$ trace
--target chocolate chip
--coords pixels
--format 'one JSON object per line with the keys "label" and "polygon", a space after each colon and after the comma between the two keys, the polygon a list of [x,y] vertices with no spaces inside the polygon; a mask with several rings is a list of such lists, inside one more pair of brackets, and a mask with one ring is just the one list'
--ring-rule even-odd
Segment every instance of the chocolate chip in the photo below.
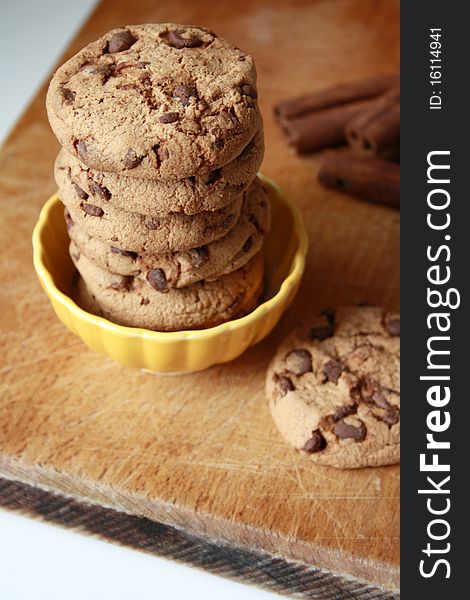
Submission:
{"label": "chocolate chip", "polygon": [[169,290],[165,273],[161,268],[155,268],[148,271],[147,275],[147,279],[152,287],[157,291],[163,293],[167,293]]}
{"label": "chocolate chip", "polygon": [[143,85],[147,87],[151,87],[152,83],[150,74],[148,73],[144,73],[139,76],[139,80]]}
{"label": "chocolate chip", "polygon": [[98,65],[92,70],[93,74],[101,75],[100,76],[104,79],[102,80],[107,81],[115,72],[115,65],[113,64],[101,64],[103,65]]}
{"label": "chocolate chip", "polygon": [[207,226],[204,230],[203,234],[206,236],[212,235],[216,232],[223,230],[227,230],[232,224],[235,218],[234,215],[229,215],[214,223]]}
{"label": "chocolate chip", "polygon": [[[161,33],[160,35],[166,42],[170,46],[177,49],[189,48],[193,48],[201,46],[204,42],[199,38],[191,34],[188,35],[184,29],[176,29]],[[182,36],[186,33],[186,37]]]}
{"label": "chocolate chip", "polygon": [[160,225],[160,221],[157,218],[153,217],[146,217],[144,220],[144,226],[149,230],[155,230],[159,229]]}
{"label": "chocolate chip", "polygon": [[360,389],[360,384],[358,384],[358,385],[351,388],[350,389],[350,396],[352,400],[356,403],[357,403],[361,402],[362,398],[361,392]]}
{"label": "chocolate chip", "polygon": [[99,184],[95,181],[91,179],[90,187],[93,195],[97,195],[106,200],[108,200],[112,197],[110,192],[106,187]]}
{"label": "chocolate chip", "polygon": [[357,403],[365,403],[371,406],[371,415],[378,420],[384,422],[391,427],[399,421],[399,409],[391,404],[386,397],[383,389],[379,382],[368,377],[360,380],[357,385],[350,390],[350,397]]}
{"label": "chocolate chip", "polygon": [[128,291],[130,290],[132,286],[133,278],[132,276],[121,276],[120,279],[111,283],[111,288],[117,291]]}
{"label": "chocolate chip", "polygon": [[390,405],[384,394],[382,389],[381,388],[374,391],[371,398],[372,402],[379,408],[387,409]]}
{"label": "chocolate chip", "polygon": [[382,416],[382,420],[387,424],[390,426],[395,424],[399,422],[399,412],[398,408],[391,405],[390,406],[386,408]]}
{"label": "chocolate chip", "polygon": [[253,236],[249,236],[245,242],[242,248],[243,252],[247,252],[252,248],[253,242]]}
{"label": "chocolate chip", "polygon": [[88,199],[89,196],[88,193],[79,186],[74,182],[73,181],[73,186],[76,193],[80,199],[84,200]]}
{"label": "chocolate chip", "polygon": [[173,123],[177,121],[178,121],[179,117],[178,113],[174,112],[170,112],[172,113],[167,113],[160,116],[159,121],[162,123],[166,124]]}
{"label": "chocolate chip", "polygon": [[282,396],[286,395],[287,392],[295,390],[295,387],[290,378],[284,375],[280,375],[276,373],[274,376],[274,381],[277,387],[280,391]]}
{"label": "chocolate chip", "polygon": [[255,215],[251,214],[250,214],[248,218],[249,221],[255,228],[260,234],[265,234],[266,232],[265,228],[262,227],[259,222]]}
{"label": "chocolate chip", "polygon": [[131,148],[129,148],[123,160],[123,164],[126,169],[132,169],[136,167],[142,162],[143,158],[143,156],[138,156],[135,150]]}
{"label": "chocolate chip", "polygon": [[76,94],[76,93],[71,90],[70,89],[65,87],[61,87],[61,92],[62,96],[66,102],[70,104],[74,102]]}
{"label": "chocolate chip", "polygon": [[218,168],[210,172],[207,178],[206,185],[210,185],[220,179],[222,173],[222,169]]}
{"label": "chocolate chip", "polygon": [[291,350],[284,358],[286,365],[286,369],[290,372],[298,376],[300,376],[308,372],[312,372],[312,357],[309,351],[305,349],[301,348]]}
{"label": "chocolate chip", "polygon": [[216,138],[214,142],[213,143],[214,148],[218,149],[220,150],[224,148],[225,144],[225,143],[224,139],[220,138]]}
{"label": "chocolate chip", "polygon": [[390,404],[385,395],[381,386],[377,383],[370,398],[369,402],[373,404],[377,408],[381,410],[378,412],[373,409],[372,412],[373,416],[379,420],[381,420],[391,426],[399,421],[399,412],[398,408]]}
{"label": "chocolate chip", "polygon": [[120,255],[131,258],[132,260],[136,260],[138,258],[138,254],[136,252],[125,250],[112,246],[111,247],[111,252],[115,254],[119,254]]}
{"label": "chocolate chip", "polygon": [[158,147],[154,147],[154,151],[158,159],[163,162],[164,161],[169,159],[169,151],[167,147],[165,146],[156,146]]}
{"label": "chocolate chip", "polygon": [[106,51],[108,53],[116,53],[124,51],[130,48],[134,44],[136,43],[137,39],[129,30],[125,30],[115,33],[108,43]]}
{"label": "chocolate chip", "polygon": [[326,325],[323,325],[312,327],[308,335],[311,340],[316,340],[323,341],[328,338],[333,336],[334,332],[334,327],[330,324]]}
{"label": "chocolate chip", "polygon": [[75,149],[79,157],[82,161],[86,162],[87,156],[87,147],[85,141],[81,140],[75,140],[73,143]]}
{"label": "chocolate chip", "polygon": [[303,451],[309,453],[315,453],[322,450],[327,446],[326,441],[319,429],[312,431],[312,437],[308,439],[302,448]]}
{"label": "chocolate chip", "polygon": [[102,217],[104,213],[104,211],[99,207],[95,205],[86,203],[81,203],[80,206],[84,212],[91,216],[98,217]]}
{"label": "chocolate chip", "polygon": [[336,424],[333,429],[334,434],[340,439],[346,439],[350,438],[356,441],[363,441],[366,436],[366,429],[362,421],[359,421],[360,425],[358,426],[350,425],[343,420],[339,420]]}
{"label": "chocolate chip", "polygon": [[383,393],[383,390],[380,384],[376,381],[369,377],[365,377],[360,379],[355,387],[351,388],[350,395],[356,402],[372,403],[381,409],[389,405]]}
{"label": "chocolate chip", "polygon": [[371,402],[376,406],[380,408],[386,408],[389,404],[383,392],[383,389],[379,382],[376,381],[369,377],[364,377],[358,382],[358,386],[360,391],[360,399],[365,402]]}
{"label": "chocolate chip", "polygon": [[398,316],[385,315],[384,322],[385,329],[386,329],[390,336],[396,337],[400,337],[400,317]]}
{"label": "chocolate chip", "polygon": [[157,170],[159,168],[161,163],[160,154],[160,148],[159,144],[157,144],[152,147],[153,156],[149,155],[154,159]]}
{"label": "chocolate chip", "polygon": [[323,368],[323,373],[325,377],[325,381],[330,381],[337,384],[340,377],[343,371],[344,365],[339,361],[332,359],[325,364]]}
{"label": "chocolate chip", "polygon": [[241,91],[243,95],[251,97],[252,99],[256,99],[257,97],[257,92],[255,88],[249,84],[246,84],[241,87]]}
{"label": "chocolate chip", "polygon": [[335,412],[332,416],[332,421],[335,423],[347,416],[354,414],[357,412],[357,407],[356,403],[351,405],[344,405],[337,408]]}
{"label": "chocolate chip", "polygon": [[87,63],[82,66],[80,70],[93,75],[99,75],[101,79],[101,83],[103,84],[107,82],[109,78],[115,74],[116,68],[114,64],[101,64]]}
{"label": "chocolate chip", "polygon": [[141,298],[140,303],[140,305],[148,305],[150,302],[151,301],[147,298]]}
{"label": "chocolate chip", "polygon": [[201,247],[190,249],[189,252],[190,257],[192,266],[197,269],[201,267],[207,261],[209,257],[208,250],[206,246],[201,246]]}
{"label": "chocolate chip", "polygon": [[183,84],[175,87],[173,92],[173,96],[179,99],[183,106],[189,106],[191,97],[197,100],[198,96],[196,87],[191,85]]}

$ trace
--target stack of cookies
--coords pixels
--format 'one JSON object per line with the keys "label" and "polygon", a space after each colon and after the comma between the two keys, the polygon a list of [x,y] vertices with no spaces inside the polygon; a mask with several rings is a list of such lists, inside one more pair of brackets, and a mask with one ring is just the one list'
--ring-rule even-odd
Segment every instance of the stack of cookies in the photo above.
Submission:
{"label": "stack of cookies", "polygon": [[55,174],[70,236],[70,254],[79,272],[78,301],[86,309],[121,324],[164,331],[210,327],[250,312],[260,299],[263,281],[262,243],[271,221],[268,194],[256,175],[264,154],[262,123],[257,104],[256,73],[252,58],[206,29],[190,26],[160,24],[132,26],[112,31],[92,43],[59,68],[52,79],[47,96],[47,109],[52,128],[63,147],[56,161]]}

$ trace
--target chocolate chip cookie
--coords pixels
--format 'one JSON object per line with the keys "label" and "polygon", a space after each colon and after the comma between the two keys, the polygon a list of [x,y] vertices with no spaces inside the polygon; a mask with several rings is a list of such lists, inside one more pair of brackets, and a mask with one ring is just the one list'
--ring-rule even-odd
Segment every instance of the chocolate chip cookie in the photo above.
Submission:
{"label": "chocolate chip cookie", "polygon": [[242,152],[234,160],[219,168],[202,175],[176,180],[156,181],[97,171],[89,168],[63,149],[59,154],[55,164],[55,176],[57,184],[61,186],[66,173],[71,182],[91,198],[104,198],[116,207],[143,214],[153,214],[157,211],[168,212],[181,212],[192,215],[202,211],[211,211],[220,209],[230,203],[247,188],[256,175],[263,159],[264,149],[263,132],[261,128]]}
{"label": "chocolate chip cookie", "polygon": [[243,193],[228,205],[214,211],[206,211],[191,215],[180,212],[170,213],[156,212],[152,215],[145,215],[121,209],[112,204],[102,195],[91,196],[67,177],[66,171],[60,171],[58,178],[60,199],[66,207],[73,221],[93,237],[109,245],[135,252],[147,252],[159,254],[203,246],[227,234],[235,225],[239,217],[243,200]]}
{"label": "chocolate chip cookie", "polygon": [[227,234],[221,238],[204,246],[193,248],[188,251],[160,254],[138,253],[110,246],[88,235],[86,231],[76,224],[67,216],[70,237],[80,252],[101,267],[115,274],[133,276],[153,270],[159,271],[169,287],[184,287],[201,280],[212,281],[245,265],[261,248],[264,236],[268,232],[270,225],[270,210],[268,194],[259,181],[257,179],[245,194],[241,215],[235,227]]}
{"label": "chocolate chip cookie", "polygon": [[169,288],[157,273],[151,272],[134,277],[118,276],[101,269],[72,246],[71,256],[81,276],[78,288],[77,302],[86,310],[95,312],[99,305],[99,314],[118,324],[162,331],[171,331],[211,327],[246,314],[255,308],[262,291],[263,269],[263,260],[260,252],[244,267],[212,282],[200,282],[181,289]]}
{"label": "chocolate chip cookie", "polygon": [[307,324],[292,334],[282,343],[268,369],[266,387],[271,414],[281,434],[289,443],[316,462],[340,468],[354,468],[399,463],[400,455],[400,316],[381,308],[368,306],[354,306],[325,311],[316,321]]}
{"label": "chocolate chip cookie", "polygon": [[261,124],[257,103],[256,74],[253,58],[207,29],[192,25],[162,24],[132,25],[110,31],[96,41],[89,44],[59,68],[52,78],[47,95],[46,106],[51,127],[62,145],[84,164],[93,169],[124,174],[133,177],[153,179],[179,179],[218,169],[238,156],[251,140]]}

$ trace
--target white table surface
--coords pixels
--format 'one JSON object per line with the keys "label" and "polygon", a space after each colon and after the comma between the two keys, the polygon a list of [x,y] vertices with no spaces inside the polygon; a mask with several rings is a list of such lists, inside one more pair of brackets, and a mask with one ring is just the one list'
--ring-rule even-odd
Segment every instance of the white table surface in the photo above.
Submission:
{"label": "white table surface", "polygon": [[[280,597],[274,594],[208,574],[204,572],[153,556],[128,549],[6,511],[0,510],[0,600],[188,600],[259,600]],[[41,83],[47,76],[66,45],[95,4],[96,0],[0,0],[0,142],[3,141]]]}

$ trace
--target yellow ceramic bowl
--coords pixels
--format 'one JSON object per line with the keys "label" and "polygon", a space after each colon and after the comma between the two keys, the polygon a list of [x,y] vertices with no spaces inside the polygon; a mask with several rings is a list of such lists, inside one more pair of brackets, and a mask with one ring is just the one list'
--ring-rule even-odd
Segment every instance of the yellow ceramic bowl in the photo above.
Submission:
{"label": "yellow ceramic bowl", "polygon": [[63,215],[63,207],[55,194],[43,206],[33,233],[34,265],[41,284],[51,302],[55,312],[64,325],[77,335],[93,350],[109,356],[126,365],[162,373],[190,372],[205,369],[212,365],[232,360],[268,335],[292,300],[298,288],[303,273],[307,246],[307,237],[300,213],[282,194],[274,182],[262,177],[268,189],[272,206],[272,228],[265,240],[264,249],[268,293],[267,300],[246,316],[208,329],[173,332],[160,332],[118,325],[104,318],[93,315],[81,309],[72,299],[72,288],[74,267],[68,253],[68,238]]}

